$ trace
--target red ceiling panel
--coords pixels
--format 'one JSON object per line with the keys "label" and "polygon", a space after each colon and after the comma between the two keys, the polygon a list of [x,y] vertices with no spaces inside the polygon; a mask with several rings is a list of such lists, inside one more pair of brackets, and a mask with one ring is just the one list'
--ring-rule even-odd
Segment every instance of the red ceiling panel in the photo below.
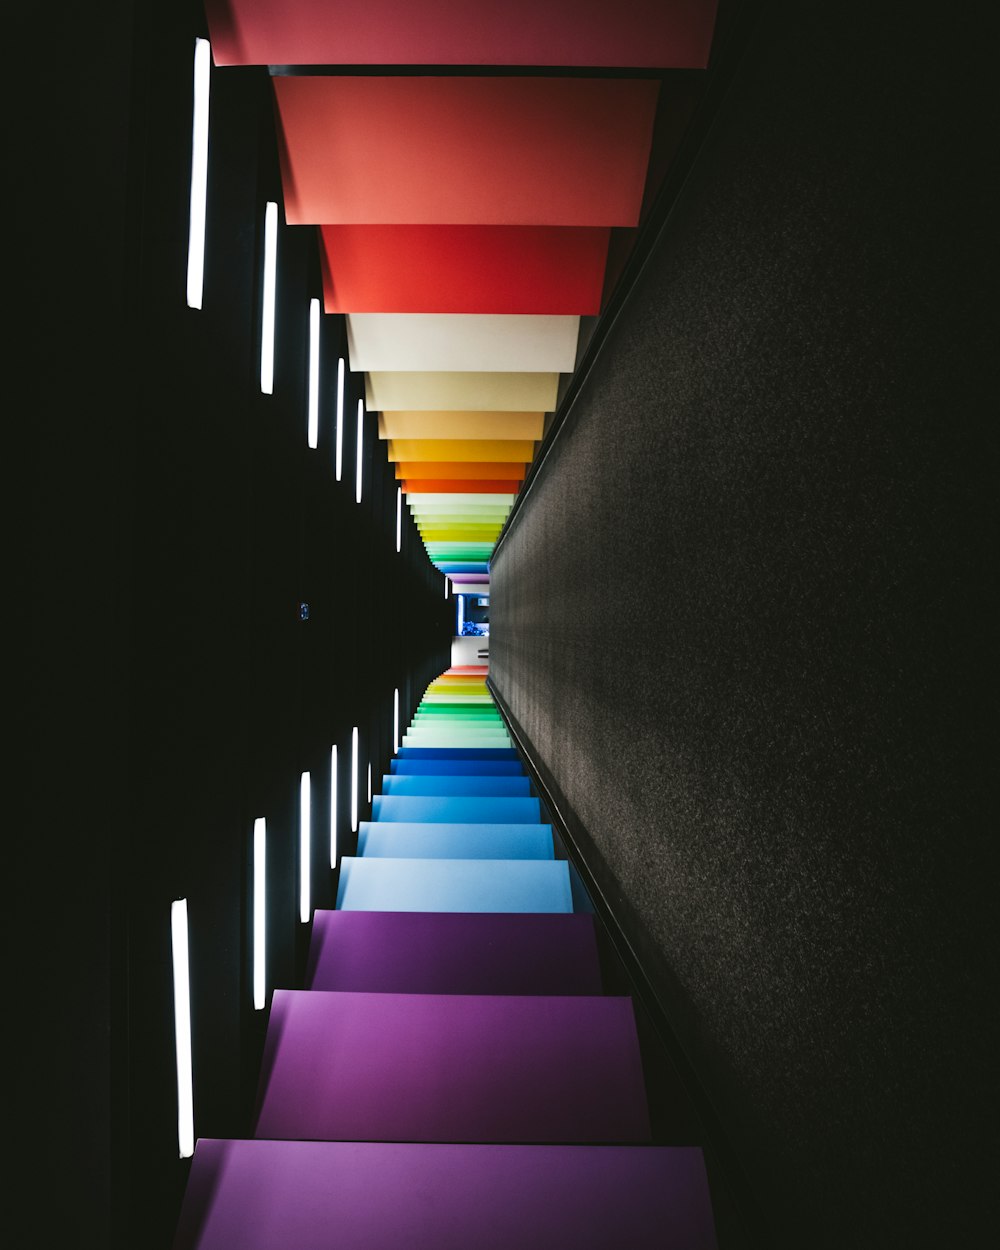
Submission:
{"label": "red ceiling panel", "polygon": [[598,314],[600,307],[609,234],[607,228],[401,225],[323,225],[321,231],[325,308],[328,313],[396,312],[405,313]]}
{"label": "red ceiling panel", "polygon": [[289,224],[455,224],[629,226],[638,222],[658,89],[657,81],[526,77],[316,77],[273,78],[278,111],[286,218]]}
{"label": "red ceiling panel", "polygon": [[475,3],[462,0],[265,0],[205,0],[216,65],[415,64],[698,68],[706,66],[718,0],[522,0]]}

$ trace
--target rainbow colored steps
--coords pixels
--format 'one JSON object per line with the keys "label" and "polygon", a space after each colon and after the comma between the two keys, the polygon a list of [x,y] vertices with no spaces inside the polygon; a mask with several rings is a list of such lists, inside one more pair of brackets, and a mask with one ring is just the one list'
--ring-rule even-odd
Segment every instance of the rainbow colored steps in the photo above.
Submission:
{"label": "rainbow colored steps", "polygon": [[653,1146],[632,1000],[603,992],[595,921],[588,913],[574,913],[569,870],[485,687],[484,671],[450,671],[429,686],[413,725],[429,724],[434,745],[401,747],[359,832],[357,854],[342,861],[336,910],[315,913],[305,989],[273,992],[256,1112],[255,1141],[199,1141],[174,1250],[272,1250],[319,1250],[335,1241],[354,1250],[555,1247],[673,1247],[677,1250],[715,1250],[714,1222],[700,1149]]}

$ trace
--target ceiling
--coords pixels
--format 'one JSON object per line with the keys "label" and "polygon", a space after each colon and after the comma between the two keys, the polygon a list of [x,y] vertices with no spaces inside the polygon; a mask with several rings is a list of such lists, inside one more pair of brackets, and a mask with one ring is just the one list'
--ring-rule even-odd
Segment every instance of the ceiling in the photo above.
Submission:
{"label": "ceiling", "polygon": [[326,314],[346,316],[349,368],[365,374],[366,400],[428,554],[458,593],[488,593],[490,555],[569,376],[677,143],[689,101],[669,76],[698,79],[708,64],[717,0],[507,0],[502,4],[393,0],[205,0],[215,66],[270,66],[286,223],[318,228]]}

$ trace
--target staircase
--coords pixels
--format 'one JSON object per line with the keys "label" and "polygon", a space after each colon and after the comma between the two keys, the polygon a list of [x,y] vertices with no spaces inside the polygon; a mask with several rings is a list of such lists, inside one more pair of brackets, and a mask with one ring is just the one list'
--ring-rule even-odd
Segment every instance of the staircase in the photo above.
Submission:
{"label": "staircase", "polygon": [[266,1037],[254,1140],[198,1141],[174,1250],[355,1250],[607,1247],[707,1250],[717,1245],[702,1154],[699,1148],[653,1146],[632,1000],[603,994],[593,918],[574,910],[568,863],[555,857],[554,835],[485,686],[485,667],[452,668],[430,685],[358,835],[357,855],[342,860],[336,910],[315,913],[305,989],[274,991]]}

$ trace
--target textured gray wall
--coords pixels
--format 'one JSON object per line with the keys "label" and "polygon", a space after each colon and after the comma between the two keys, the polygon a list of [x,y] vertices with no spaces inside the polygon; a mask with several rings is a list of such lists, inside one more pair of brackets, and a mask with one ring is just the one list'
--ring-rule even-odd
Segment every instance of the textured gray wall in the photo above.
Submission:
{"label": "textured gray wall", "polygon": [[995,769],[984,736],[991,596],[986,299],[995,210],[985,193],[976,37],[908,19],[905,31],[866,7],[767,5],[743,67],[668,226],[492,566],[492,678],[588,846],[587,858],[635,945],[772,1222],[774,1244],[835,1248],[960,1244],[984,1218],[989,1189],[981,1170],[992,1056],[985,1030],[992,902],[984,849],[991,833],[984,786]]}

